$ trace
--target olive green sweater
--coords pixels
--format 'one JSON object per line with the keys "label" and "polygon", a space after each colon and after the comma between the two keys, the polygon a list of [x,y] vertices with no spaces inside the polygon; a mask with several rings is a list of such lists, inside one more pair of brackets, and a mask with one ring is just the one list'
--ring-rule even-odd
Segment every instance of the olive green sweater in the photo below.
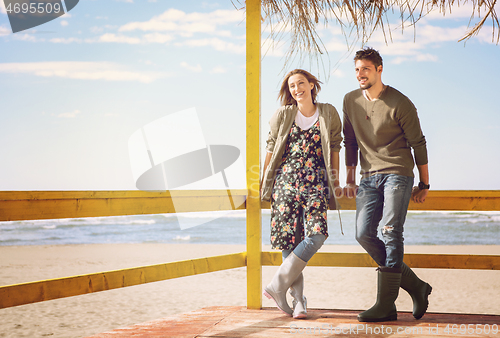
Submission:
{"label": "olive green sweater", "polygon": [[421,129],[417,111],[412,102],[404,95],[388,85],[377,101],[369,101],[365,98],[361,89],[355,90],[345,95],[343,104],[344,120],[343,127],[347,166],[356,166],[358,162],[358,148],[360,153],[361,174],[366,177],[376,174],[396,174],[413,177],[414,160],[410,149],[414,148],[414,154],[417,165],[424,165],[428,163],[426,141]]}

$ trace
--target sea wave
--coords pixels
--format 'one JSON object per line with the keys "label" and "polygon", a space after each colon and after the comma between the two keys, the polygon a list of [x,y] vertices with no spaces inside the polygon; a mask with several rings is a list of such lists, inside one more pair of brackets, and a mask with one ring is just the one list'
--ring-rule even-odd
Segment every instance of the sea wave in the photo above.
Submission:
{"label": "sea wave", "polygon": [[173,238],[173,239],[177,241],[188,241],[192,238],[191,237],[190,235],[182,236],[179,235]]}
{"label": "sea wave", "polygon": [[[0,245],[44,245],[110,243],[178,243],[223,244],[244,244],[246,240],[246,210],[232,210],[230,211],[171,214],[140,215],[44,220],[0,222]],[[500,211],[487,212],[481,211],[460,212],[446,211],[409,211],[405,225],[405,244],[418,245],[430,245],[497,244],[498,233],[500,229]],[[358,245],[355,239],[356,210],[341,210],[341,216],[345,236],[340,235],[337,211],[328,211],[329,237],[326,244]],[[269,244],[270,232],[270,210],[266,209],[262,211],[262,239],[264,244]],[[192,227],[181,227],[181,223],[187,220],[192,222]]]}

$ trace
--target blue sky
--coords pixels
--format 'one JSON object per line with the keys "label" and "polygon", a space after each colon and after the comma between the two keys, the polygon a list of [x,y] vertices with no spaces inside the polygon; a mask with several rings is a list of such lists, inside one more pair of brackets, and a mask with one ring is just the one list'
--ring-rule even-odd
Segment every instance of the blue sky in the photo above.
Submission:
{"label": "blue sky", "polygon": [[[12,34],[4,7],[0,7],[0,174],[0,190],[135,190],[128,149],[129,137],[141,127],[172,113],[191,108],[196,108],[207,144],[233,145],[245,152],[245,17],[243,11],[237,11],[230,1],[152,1],[82,0],[69,14],[30,30]],[[428,146],[432,189],[500,189],[500,179],[496,173],[500,165],[500,109],[497,103],[500,72],[500,46],[493,44],[491,22],[487,23],[478,36],[466,42],[457,42],[466,32],[471,10],[465,5],[444,16],[437,13],[429,15],[402,33],[394,21],[393,41],[386,44],[381,33],[377,31],[367,45],[379,49],[384,59],[383,81],[407,95],[417,107]],[[342,100],[345,93],[357,88],[352,57],[338,27],[333,25],[317,29],[328,52],[322,59],[331,66],[320,71],[308,62],[290,64],[286,70],[299,67],[311,70],[324,82],[319,101],[332,103],[342,116]],[[286,43],[273,44],[267,37],[269,29],[263,25],[263,44],[261,118],[261,147],[263,151],[270,117],[278,106],[277,95],[283,72]],[[190,142],[188,137],[177,142]],[[354,50],[362,46],[354,42]]]}

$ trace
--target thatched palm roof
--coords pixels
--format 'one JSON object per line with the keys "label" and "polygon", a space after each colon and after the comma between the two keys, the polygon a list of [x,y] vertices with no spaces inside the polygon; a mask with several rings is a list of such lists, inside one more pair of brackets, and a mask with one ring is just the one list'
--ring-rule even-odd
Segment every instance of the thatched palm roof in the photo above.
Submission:
{"label": "thatched palm roof", "polygon": [[[280,40],[287,31],[290,35],[290,44],[288,54],[288,60],[293,55],[298,54],[319,55],[326,51],[316,31],[317,26],[321,24],[327,25],[331,22],[341,28],[346,37],[353,37],[365,44],[376,30],[381,30],[386,38],[387,43],[391,41],[391,31],[394,27],[389,27],[389,19],[397,15],[401,23],[398,28],[402,29],[416,24],[419,20],[432,10],[438,9],[443,15],[452,11],[456,6],[471,5],[471,19],[469,23],[469,29],[459,41],[466,40],[476,35],[488,21],[492,24],[492,39],[494,43],[500,43],[500,25],[495,8],[497,0],[262,0],[263,21],[271,27],[271,36]],[[244,8],[244,1],[240,1],[241,2]],[[473,23],[474,19],[479,22]]]}

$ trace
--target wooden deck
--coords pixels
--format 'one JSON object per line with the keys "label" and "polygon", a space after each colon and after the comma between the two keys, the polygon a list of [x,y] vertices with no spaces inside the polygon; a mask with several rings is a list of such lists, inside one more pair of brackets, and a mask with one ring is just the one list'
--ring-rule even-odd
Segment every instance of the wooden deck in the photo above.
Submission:
{"label": "wooden deck", "polygon": [[500,337],[500,316],[495,315],[454,314],[428,313],[420,320],[415,320],[409,312],[399,312],[397,321],[378,323],[359,323],[356,318],[359,311],[345,310],[331,310],[315,309],[309,310],[309,318],[304,320],[296,320],[285,315],[275,308],[265,308],[261,310],[252,310],[245,307],[218,307],[214,306],[187,313],[181,314],[112,331],[95,335],[89,338],[130,337],[179,337],[184,338],[201,337],[270,337],[274,338],[285,337],[417,337],[496,337]]}

